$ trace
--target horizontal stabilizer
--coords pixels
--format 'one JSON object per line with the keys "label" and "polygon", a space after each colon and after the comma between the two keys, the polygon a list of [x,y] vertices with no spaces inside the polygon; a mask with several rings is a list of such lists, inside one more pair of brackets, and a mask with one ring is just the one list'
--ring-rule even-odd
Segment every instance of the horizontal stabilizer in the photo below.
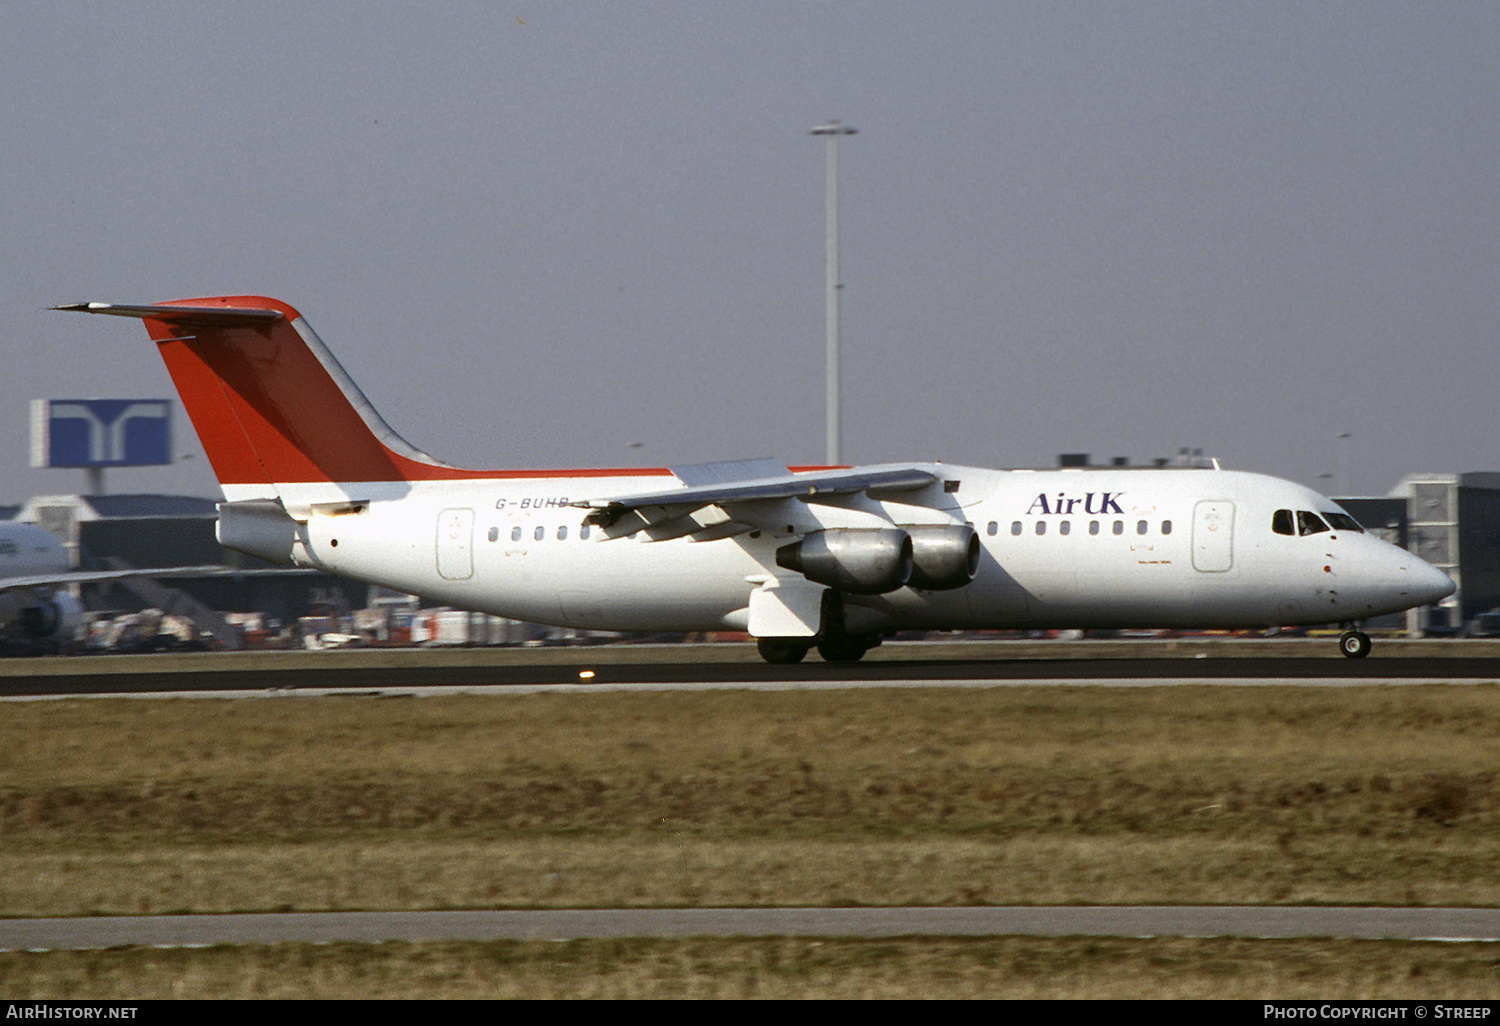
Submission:
{"label": "horizontal stabilizer", "polygon": [[99,302],[90,302],[54,306],[55,311],[82,312],[156,320],[174,324],[198,324],[219,326],[263,324],[283,319],[282,311],[271,309],[225,308],[212,308],[166,305],[136,305]]}

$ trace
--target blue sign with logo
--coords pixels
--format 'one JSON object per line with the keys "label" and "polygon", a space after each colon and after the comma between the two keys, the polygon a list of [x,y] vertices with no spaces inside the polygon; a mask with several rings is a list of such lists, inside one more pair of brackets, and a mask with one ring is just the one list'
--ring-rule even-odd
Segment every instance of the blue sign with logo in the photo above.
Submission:
{"label": "blue sign with logo", "polygon": [[55,399],[33,401],[32,466],[68,468],[163,465],[172,463],[171,400],[157,399],[142,400],[92,399],[71,400]]}

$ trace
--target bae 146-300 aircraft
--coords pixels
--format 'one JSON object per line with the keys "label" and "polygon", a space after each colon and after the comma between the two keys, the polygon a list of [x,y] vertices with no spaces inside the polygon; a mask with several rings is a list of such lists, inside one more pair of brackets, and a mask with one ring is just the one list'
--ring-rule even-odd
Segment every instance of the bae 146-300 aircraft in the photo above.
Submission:
{"label": "bae 146-300 aircraft", "polygon": [[763,460],[642,469],[476,471],[445,465],[406,443],[384,422],[301,315],[286,303],[252,295],[178,300],[153,305],[79,304],[56,308],[139,318],[158,347],[222,486],[218,538],[227,548],[378,584],[452,606],[541,623],[598,630],[747,630],[769,662],[796,663],[814,646],[828,662],[852,662],[894,631],[1017,628],[1247,628],[1336,623],[1350,625],[1339,641],[1345,656],[1367,655],[1371,640],[1354,626],[1368,618],[1434,602],[1455,591],[1453,581],[1417,557],[1366,532],[1330,499],[1284,479],[1217,469],[994,470],[934,463],[806,468]]}

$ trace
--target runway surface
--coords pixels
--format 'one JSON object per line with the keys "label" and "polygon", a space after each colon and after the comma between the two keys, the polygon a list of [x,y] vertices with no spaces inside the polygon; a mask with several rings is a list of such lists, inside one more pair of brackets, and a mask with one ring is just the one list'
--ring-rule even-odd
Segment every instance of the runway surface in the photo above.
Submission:
{"label": "runway surface", "polygon": [[174,947],[242,944],[413,941],[562,940],[582,938],[806,936],[868,938],[907,936],[1048,936],[1317,938],[1500,941],[1500,910],[1460,908],[1073,906],[1063,907],[664,909],[305,913],[0,920],[0,950],[80,950],[130,946]]}
{"label": "runway surface", "polygon": [[114,656],[0,661],[0,698],[117,694],[402,691],[429,688],[474,690],[525,687],[724,687],[973,686],[1026,683],[1145,685],[1203,683],[1268,684],[1455,683],[1500,682],[1500,645],[1484,642],[1381,642],[1369,660],[1338,658],[1330,640],[1286,642],[1081,643],[895,644],[884,646],[863,663],[837,667],[812,658],[801,664],[781,667],[762,663],[749,645],[612,646],[540,649],[425,649]]}

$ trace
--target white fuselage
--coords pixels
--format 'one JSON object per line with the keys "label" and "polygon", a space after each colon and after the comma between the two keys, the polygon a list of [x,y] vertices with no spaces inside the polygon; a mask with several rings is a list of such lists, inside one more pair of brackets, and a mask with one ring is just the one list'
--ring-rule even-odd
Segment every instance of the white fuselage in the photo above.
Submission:
{"label": "white fuselage", "polygon": [[45,644],[47,649],[26,648],[22,651],[48,650],[73,638],[82,618],[82,604],[70,594],[59,589],[59,585],[90,576],[70,572],[71,561],[64,545],[48,531],[32,524],[8,522],[0,524],[0,644],[11,654],[14,642],[21,641],[30,646]]}
{"label": "white fuselage", "polygon": [[662,478],[550,478],[360,484],[281,486],[287,509],[306,522],[293,553],[298,562],[453,605],[534,622],[611,630],[747,629],[752,593],[777,576],[776,549],[811,531],[891,525],[972,523],[982,543],[979,569],[971,584],[940,592],[905,587],[879,596],[846,596],[854,629],[949,629],[1023,627],[1247,627],[1356,621],[1436,600],[1453,590],[1447,578],[1411,554],[1359,530],[1333,528],[1306,534],[1277,533],[1272,524],[1278,510],[1324,514],[1339,510],[1332,501],[1294,483],[1259,475],[1207,469],[1146,469],[1021,471],[924,464],[947,487],[907,504],[863,496],[824,502],[783,499],[765,503],[753,531],[718,540],[652,539],[648,531],[610,539],[570,502],[662,488]]}
{"label": "white fuselage", "polygon": [[71,566],[67,551],[54,535],[44,529],[31,524],[11,522],[0,524],[0,585],[7,579],[25,578],[66,572]]}

